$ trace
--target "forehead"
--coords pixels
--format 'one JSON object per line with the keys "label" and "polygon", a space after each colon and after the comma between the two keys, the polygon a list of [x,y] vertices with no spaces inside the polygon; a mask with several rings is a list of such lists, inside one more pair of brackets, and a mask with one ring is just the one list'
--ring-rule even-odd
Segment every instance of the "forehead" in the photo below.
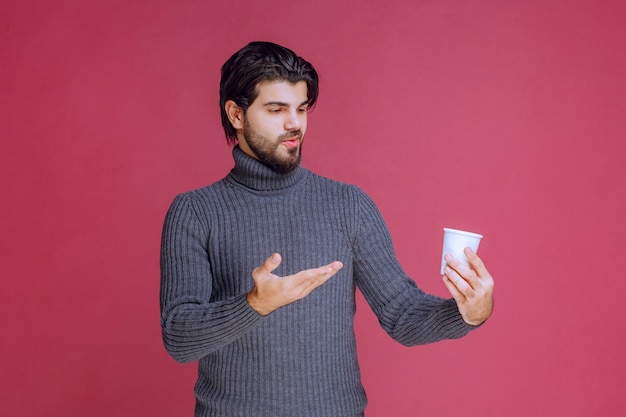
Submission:
{"label": "forehead", "polygon": [[258,104],[263,105],[269,103],[276,102],[285,103],[296,106],[299,106],[308,101],[307,92],[307,86],[305,81],[300,81],[296,83],[292,83],[288,81],[265,81],[256,85],[257,98],[253,104]]}

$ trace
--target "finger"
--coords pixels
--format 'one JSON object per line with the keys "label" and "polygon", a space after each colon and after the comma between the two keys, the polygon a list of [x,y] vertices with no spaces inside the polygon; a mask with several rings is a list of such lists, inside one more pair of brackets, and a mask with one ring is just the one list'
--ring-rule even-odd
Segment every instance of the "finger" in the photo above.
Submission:
{"label": "finger", "polygon": [[472,249],[468,247],[469,248],[465,248],[464,252],[470,264],[473,268],[478,276],[481,277],[490,276],[490,275],[485,266],[484,263],[478,255]]}
{"label": "finger", "polygon": [[474,293],[474,289],[465,277],[462,276],[458,271],[449,266],[444,269],[444,274],[451,283],[456,287],[457,291],[463,295],[463,297],[468,298],[472,297]]}
{"label": "finger", "polygon": [[344,266],[340,261],[336,261],[331,263],[317,268],[313,268],[308,270],[302,271],[305,275],[311,278],[313,277],[336,273],[339,270]]}
{"label": "finger", "polygon": [[471,287],[471,288],[475,289],[478,284],[477,279],[476,273],[470,268],[448,253],[445,258],[449,268],[453,269],[458,275],[462,279],[468,283]]}
{"label": "finger", "polygon": [[463,295],[449,278],[445,273],[442,277],[444,283],[450,293],[457,303],[461,303],[465,301],[465,296]]}
{"label": "finger", "polygon": [[303,271],[297,275],[302,286],[305,287],[311,291],[326,282],[340,270],[343,268],[343,263],[336,261],[327,265],[320,267]]}
{"label": "finger", "polygon": [[343,266],[342,262],[338,261],[334,261],[334,262],[319,268],[319,273],[324,274],[334,274],[344,267]]}
{"label": "finger", "polygon": [[254,269],[252,273],[253,277],[264,277],[268,275],[278,267],[282,261],[280,254],[274,253],[268,258],[264,261],[264,263],[255,269]]}

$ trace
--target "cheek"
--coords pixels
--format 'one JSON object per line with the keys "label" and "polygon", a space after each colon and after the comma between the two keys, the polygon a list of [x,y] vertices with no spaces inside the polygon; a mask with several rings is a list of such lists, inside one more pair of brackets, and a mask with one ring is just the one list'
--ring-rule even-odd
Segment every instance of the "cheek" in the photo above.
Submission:
{"label": "cheek", "polygon": [[304,117],[301,122],[301,130],[303,134],[306,132],[307,128],[307,124],[308,122],[307,117]]}
{"label": "cheek", "polygon": [[278,120],[274,120],[265,118],[260,118],[251,118],[250,122],[255,131],[259,134],[267,138],[277,137],[281,132],[282,126]]}

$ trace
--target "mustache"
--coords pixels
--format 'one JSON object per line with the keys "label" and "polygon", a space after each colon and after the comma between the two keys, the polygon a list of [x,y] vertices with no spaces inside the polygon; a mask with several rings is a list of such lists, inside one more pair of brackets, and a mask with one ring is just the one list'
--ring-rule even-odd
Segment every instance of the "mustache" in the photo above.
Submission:
{"label": "mustache", "polygon": [[296,130],[298,131],[294,131],[288,132],[283,134],[278,137],[278,140],[281,141],[287,140],[297,136],[301,142],[303,138],[303,134],[301,130]]}

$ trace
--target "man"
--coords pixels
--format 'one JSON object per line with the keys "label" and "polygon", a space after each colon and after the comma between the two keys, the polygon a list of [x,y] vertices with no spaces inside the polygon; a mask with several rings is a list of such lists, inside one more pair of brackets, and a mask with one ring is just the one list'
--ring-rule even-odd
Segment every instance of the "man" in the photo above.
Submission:
{"label": "man", "polygon": [[161,251],[161,323],[166,350],[179,362],[199,361],[196,387],[196,416],[305,417],[346,417],[363,416],[367,398],[361,384],[353,325],[355,310],[355,287],[359,288],[385,330],[399,343],[414,345],[461,337],[486,320],[492,311],[493,280],[477,255],[467,248],[466,252],[471,268],[450,257],[443,281],[454,298],[447,300],[423,293],[401,268],[395,256],[388,230],[374,202],[357,187],[321,177],[300,166],[302,145],[307,127],[307,111],[317,102],[318,76],[312,65],[283,46],[255,41],[234,54],[223,66],[220,91],[222,121],[228,142],[233,143],[234,168],[225,178],[209,186],[177,196],[166,216]]}

